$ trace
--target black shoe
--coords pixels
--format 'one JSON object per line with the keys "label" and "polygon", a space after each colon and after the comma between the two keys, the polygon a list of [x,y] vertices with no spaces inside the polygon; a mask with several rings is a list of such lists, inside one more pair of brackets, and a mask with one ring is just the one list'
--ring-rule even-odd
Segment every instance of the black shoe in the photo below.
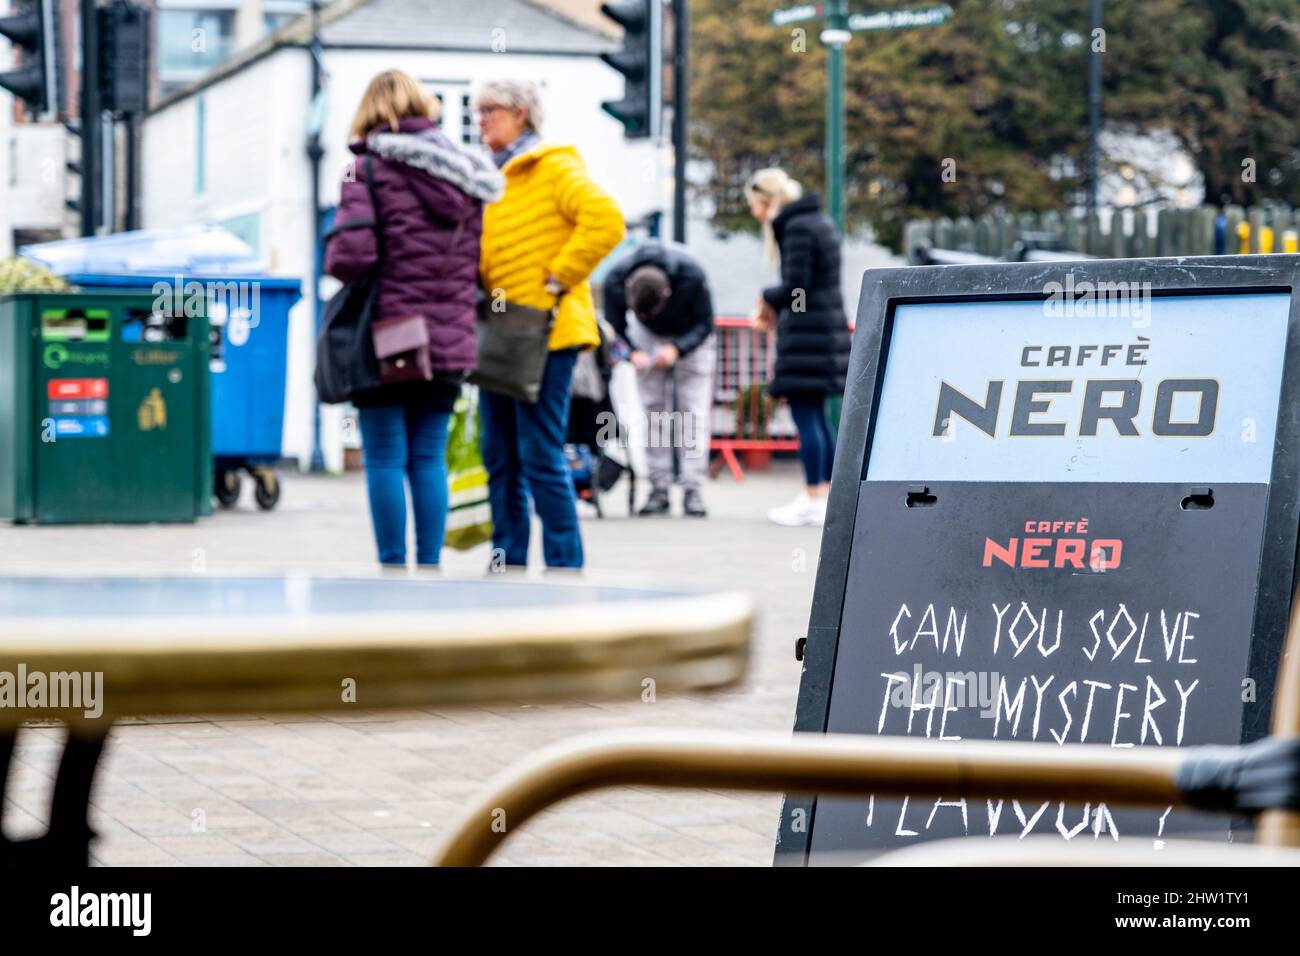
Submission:
{"label": "black shoe", "polygon": [[652,490],[652,494],[638,513],[641,517],[667,515],[671,507],[667,490]]}
{"label": "black shoe", "polygon": [[697,517],[707,517],[707,510],[703,501],[702,496],[698,490],[693,488],[685,490],[683,501],[683,511],[686,516]]}

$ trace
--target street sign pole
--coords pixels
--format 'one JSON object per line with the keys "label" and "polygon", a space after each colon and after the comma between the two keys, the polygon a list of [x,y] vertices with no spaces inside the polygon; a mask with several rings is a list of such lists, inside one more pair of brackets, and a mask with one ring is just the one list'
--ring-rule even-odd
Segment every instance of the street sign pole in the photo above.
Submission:
{"label": "street sign pole", "polygon": [[941,24],[951,17],[952,11],[947,4],[924,8],[881,11],[871,14],[848,14],[848,0],[828,0],[824,3],[807,3],[773,12],[771,23],[778,28],[824,16],[825,27],[820,35],[821,42],[827,47],[827,72],[825,174],[827,211],[843,236],[845,226],[845,91],[844,50],[854,31],[888,30]]}
{"label": "street sign pole", "polygon": [[822,42],[828,46],[828,56],[826,134],[826,172],[827,210],[842,236],[844,232],[845,110],[844,48],[851,35],[847,28],[848,15],[847,0],[829,0],[826,17],[826,27],[821,36]]}

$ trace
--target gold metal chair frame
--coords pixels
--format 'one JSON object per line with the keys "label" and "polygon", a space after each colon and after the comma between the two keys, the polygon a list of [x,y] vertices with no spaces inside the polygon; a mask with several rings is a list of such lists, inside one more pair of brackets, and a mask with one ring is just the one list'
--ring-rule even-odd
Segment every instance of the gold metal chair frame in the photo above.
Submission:
{"label": "gold metal chair frame", "polygon": [[[1156,747],[1118,750],[1100,745],[967,741],[956,742],[850,735],[749,735],[702,732],[623,732],[587,735],[549,747],[508,771],[479,796],[450,834],[434,861],[439,866],[481,866],[509,835],[536,814],[563,799],[599,788],[623,785],[851,795],[914,796],[1088,801],[1131,806],[1188,806],[1175,780],[1188,751]],[[1272,737],[1300,737],[1300,599],[1293,602],[1272,716]],[[1300,811],[1271,810],[1259,815],[1255,848],[1300,847]],[[984,851],[951,847],[946,863],[1035,863],[1014,845],[981,843]],[[1300,865],[1300,852],[1247,852],[1233,856],[1256,864],[1284,862]],[[1057,863],[1096,864],[1095,853],[1065,845],[1049,858]],[[1221,845],[1205,842],[1201,862],[1221,861],[1225,855]],[[1140,855],[1118,853],[1109,865],[1159,862]],[[925,859],[932,865],[941,861],[933,849]]]}

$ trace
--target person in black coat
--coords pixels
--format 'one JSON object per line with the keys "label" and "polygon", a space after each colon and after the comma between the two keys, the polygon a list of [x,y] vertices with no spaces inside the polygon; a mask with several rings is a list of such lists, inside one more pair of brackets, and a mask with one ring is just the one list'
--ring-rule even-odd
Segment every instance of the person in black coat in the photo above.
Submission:
{"label": "person in black coat", "polygon": [[819,525],[823,523],[836,441],[826,418],[825,405],[828,396],[843,394],[852,342],[844,309],[840,279],[840,241],[833,221],[822,211],[817,194],[802,195],[802,188],[781,169],[760,170],[748,181],[745,191],[751,212],[764,224],[770,259],[779,251],[781,282],[763,291],[752,319],[760,330],[776,329],[776,357],[773,377],[767,389],[772,396],[785,399],[797,426],[807,489],[787,505],[769,511],[769,519],[784,525]]}
{"label": "person in black coat", "polygon": [[[607,321],[630,350],[629,359],[638,372],[638,388],[649,422],[646,456],[652,492],[639,514],[645,517],[669,513],[669,487],[673,478],[674,431],[682,443],[679,480],[683,488],[683,514],[700,518],[707,515],[701,491],[708,464],[713,371],[715,362],[713,305],[705,270],[681,246],[656,241],[644,244],[614,264],[604,279],[604,312]],[[680,427],[674,430],[667,415],[678,417]]]}

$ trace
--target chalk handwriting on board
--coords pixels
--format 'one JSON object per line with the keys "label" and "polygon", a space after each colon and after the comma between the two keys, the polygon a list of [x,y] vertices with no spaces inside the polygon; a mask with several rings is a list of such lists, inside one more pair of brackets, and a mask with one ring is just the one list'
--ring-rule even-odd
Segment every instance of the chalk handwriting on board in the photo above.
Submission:
{"label": "chalk handwriting on board", "polygon": [[[874,732],[950,740],[963,739],[949,728],[949,716],[971,707],[990,723],[986,738],[1100,744],[1116,748],[1183,743],[1188,714],[1202,681],[1189,670],[1196,664],[1196,623],[1202,615],[1192,608],[1131,608],[1121,602],[1077,617],[1063,608],[1035,607],[1022,600],[994,600],[984,607],[959,607],[936,602],[900,603],[882,633],[867,635],[868,640],[882,640],[901,669],[879,672],[877,690],[881,702]],[[880,819],[873,795],[867,803],[866,826],[888,826],[895,837],[920,837],[945,815],[958,820],[965,835],[1014,833],[1022,838],[1036,832],[1055,832],[1068,841],[1081,836],[1120,838],[1113,815],[1105,803],[1024,805],[1019,801],[989,800],[974,804],[964,799],[902,800],[895,819]],[[1042,662],[1042,670],[1011,678],[992,670],[962,670],[963,658],[991,664],[1023,657]],[[1053,669],[1063,666],[1070,655],[1083,658],[1095,674],[1066,680]],[[918,659],[918,648],[927,660],[952,660],[952,670],[925,669]],[[1153,816],[1153,828],[1162,831],[1169,808]],[[1104,671],[1114,664],[1112,680]]]}

